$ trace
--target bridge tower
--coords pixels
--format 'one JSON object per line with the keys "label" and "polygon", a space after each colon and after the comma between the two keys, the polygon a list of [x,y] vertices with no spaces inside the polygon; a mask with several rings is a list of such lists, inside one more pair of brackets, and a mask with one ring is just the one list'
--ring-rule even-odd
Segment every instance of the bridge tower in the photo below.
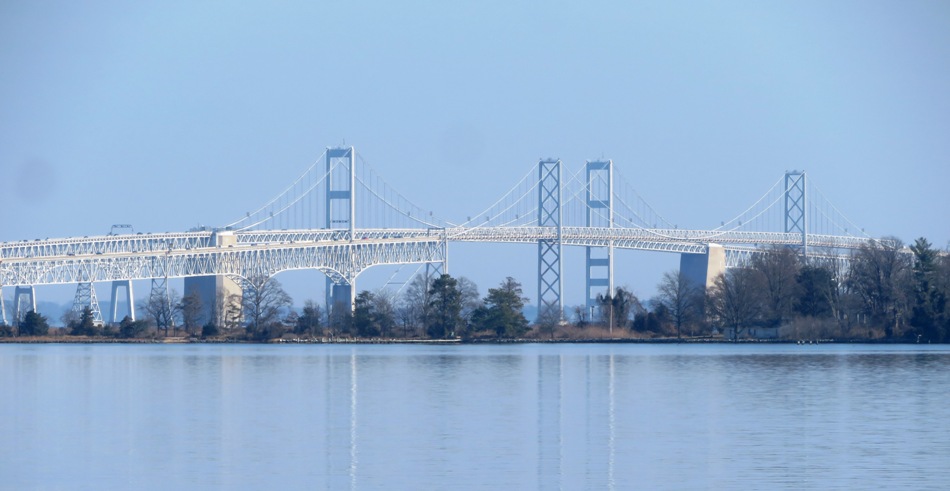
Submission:
{"label": "bridge tower", "polygon": [[[354,241],[355,219],[355,150],[353,146],[341,148],[328,148],[326,154],[326,219],[325,228],[332,229],[346,230],[350,241]],[[346,278],[341,275],[327,276],[326,283],[326,304],[329,311],[338,303],[346,305],[351,309],[355,300],[355,278]]]}
{"label": "bridge tower", "polygon": [[[35,287],[31,285],[29,286],[16,286],[14,293],[14,313],[13,326],[19,326],[23,316],[27,312],[31,310],[36,313],[36,302]],[[27,309],[22,309],[22,297],[28,297]]]}
{"label": "bridge tower", "polygon": [[[614,224],[613,207],[613,183],[612,160],[604,161],[587,161],[586,166],[586,227],[598,227],[613,228]],[[613,280],[613,243],[609,242],[606,247],[586,247],[586,298],[588,314],[592,317],[597,304],[596,297],[598,292],[612,293],[614,289]]]}
{"label": "bridge tower", "polygon": [[557,159],[548,159],[539,161],[539,184],[538,225],[542,227],[556,227],[557,235],[555,239],[543,239],[538,241],[538,314],[539,318],[551,309],[557,313],[559,320],[563,315],[563,289],[561,281],[562,271],[561,258],[562,254],[561,231],[562,212],[561,207],[561,161]]}
{"label": "bridge tower", "polygon": [[5,307],[5,302],[3,296],[3,288],[4,287],[0,286],[0,325],[8,325],[7,322]]}
{"label": "bridge tower", "polygon": [[122,320],[118,318],[119,309],[118,308],[118,293],[120,289],[124,289],[128,307],[126,313],[133,322],[135,319],[135,315],[133,293],[132,284],[131,280],[117,280],[112,282],[111,300],[112,308],[110,323],[117,324]]}
{"label": "bridge tower", "polygon": [[802,237],[801,250],[803,256],[807,256],[807,198],[806,175],[804,171],[793,170],[785,172],[785,190],[784,194],[785,200],[784,233],[800,233]]}
{"label": "bridge tower", "polygon": [[442,242],[442,253],[443,261],[435,262],[430,262],[425,264],[425,276],[428,284],[431,285],[432,282],[443,274],[448,274],[447,247],[447,243],[444,239]]}
{"label": "bridge tower", "polygon": [[78,283],[73,305],[72,310],[78,320],[86,307],[90,308],[94,324],[101,326],[103,323],[102,313],[98,302],[93,283],[88,281],[84,281]]}

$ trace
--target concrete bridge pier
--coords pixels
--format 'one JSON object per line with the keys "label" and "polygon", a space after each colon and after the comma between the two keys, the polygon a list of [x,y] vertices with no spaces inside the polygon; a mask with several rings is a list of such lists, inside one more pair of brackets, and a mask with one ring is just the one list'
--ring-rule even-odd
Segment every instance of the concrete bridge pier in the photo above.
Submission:
{"label": "concrete bridge pier", "polygon": [[[14,326],[19,326],[23,316],[27,312],[31,310],[36,313],[36,302],[35,287],[31,285],[29,286],[16,286],[14,296]],[[27,305],[29,308],[25,310],[21,309],[21,300],[23,296],[29,297]]]}
{"label": "concrete bridge pier", "polygon": [[724,273],[726,269],[726,259],[725,250],[722,245],[710,243],[707,248],[707,252],[701,254],[681,253],[680,268],[680,274],[684,275],[691,284],[700,287],[704,293],[713,285],[717,276]]}
{"label": "concrete bridge pier", "polygon": [[[235,278],[225,275],[211,275],[207,276],[187,277],[184,280],[184,296],[197,294],[201,302],[201,313],[198,320],[200,326],[212,322],[222,329],[224,311],[232,298],[243,299],[243,288]],[[231,247],[237,243],[237,239],[233,232],[217,232],[213,234],[212,241],[218,247]],[[131,306],[131,286],[129,288],[130,304]]]}
{"label": "concrete bridge pier", "polygon": [[128,307],[126,313],[133,322],[135,320],[135,316],[133,295],[132,284],[131,280],[118,280],[112,282],[111,301],[112,313],[110,321],[113,325],[118,323],[122,320],[118,316],[119,311],[118,306],[118,294],[120,289],[124,289]]}
{"label": "concrete bridge pier", "polygon": [[345,308],[352,311],[354,305],[356,293],[355,282],[351,283],[342,282],[337,283],[328,277],[326,281],[326,305],[329,314],[337,309]]}
{"label": "concrete bridge pier", "polygon": [[0,325],[7,325],[7,321],[5,308],[5,304],[3,294],[3,288],[4,287],[0,286]]}
{"label": "concrete bridge pier", "polygon": [[242,298],[243,292],[241,285],[231,277],[223,275],[214,275],[210,276],[189,277],[184,280],[184,296],[197,294],[201,304],[201,313],[198,317],[198,323],[202,326],[210,322],[218,324],[223,320],[218,318],[220,313],[227,304],[230,298]]}

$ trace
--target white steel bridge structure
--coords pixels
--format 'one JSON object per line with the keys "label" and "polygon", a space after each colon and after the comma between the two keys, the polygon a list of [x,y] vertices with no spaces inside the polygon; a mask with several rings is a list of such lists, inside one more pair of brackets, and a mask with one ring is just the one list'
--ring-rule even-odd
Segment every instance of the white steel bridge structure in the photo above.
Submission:
{"label": "white steel bridge structure", "polygon": [[[441,219],[413,204],[391,188],[359,157],[354,148],[330,148],[289,187],[261,208],[230,224],[214,229],[178,233],[110,235],[0,243],[0,321],[8,321],[1,288],[15,286],[13,318],[16,323],[25,310],[35,309],[35,285],[78,284],[75,308],[90,306],[101,322],[93,283],[112,282],[113,323],[117,319],[116,296],[123,289],[128,301],[128,314],[134,317],[131,281],[153,279],[153,288],[163,288],[168,278],[186,278],[186,294],[190,279],[228,277],[248,280],[267,278],[286,270],[316,269],[327,275],[327,301],[352,303],[357,275],[374,265],[431,264],[433,272],[447,271],[447,248],[452,241],[538,244],[538,306],[562,311],[561,258],[563,246],[586,247],[586,288],[588,307],[600,292],[613,290],[613,250],[630,249],[682,254],[681,269],[703,284],[728,267],[741,264],[768,246],[797,247],[804,256],[846,260],[853,250],[878,239],[850,234],[848,230],[859,230],[819,194],[808,190],[805,172],[788,171],[757,203],[733,219],[709,230],[679,229],[660,216],[630,186],[619,185],[612,161],[588,161],[582,170],[564,183],[559,159],[542,159],[512,190],[481,213],[457,223]],[[777,223],[780,230],[761,230]]]}

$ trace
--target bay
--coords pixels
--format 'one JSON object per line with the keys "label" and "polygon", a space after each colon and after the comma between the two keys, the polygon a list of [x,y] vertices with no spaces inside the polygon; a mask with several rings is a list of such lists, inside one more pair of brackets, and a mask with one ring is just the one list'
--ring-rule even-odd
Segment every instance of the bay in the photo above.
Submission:
{"label": "bay", "polygon": [[910,345],[657,345],[629,344],[399,345],[30,345],[0,344],[0,489],[904,489],[945,489],[950,479],[950,347]]}

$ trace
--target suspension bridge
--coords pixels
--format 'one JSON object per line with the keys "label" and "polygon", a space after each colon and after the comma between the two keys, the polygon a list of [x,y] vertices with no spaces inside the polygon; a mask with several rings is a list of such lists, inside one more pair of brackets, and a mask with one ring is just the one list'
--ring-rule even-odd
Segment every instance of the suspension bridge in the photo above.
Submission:
{"label": "suspension bridge", "polygon": [[[25,311],[36,309],[36,285],[77,284],[74,309],[91,308],[98,323],[103,321],[93,283],[112,282],[110,322],[127,315],[135,319],[132,280],[151,280],[151,296],[168,299],[167,279],[184,278],[186,295],[198,292],[207,311],[222,294],[240,294],[243,288],[287,270],[316,269],[326,274],[326,305],[341,303],[352,306],[359,274],[374,265],[424,264],[428,276],[448,271],[448,244],[457,242],[521,243],[537,245],[537,306],[562,312],[563,247],[585,247],[586,303],[591,308],[598,293],[614,290],[614,254],[618,248],[681,254],[681,271],[699,285],[706,285],[727,268],[745,263],[753,255],[777,244],[796,248],[808,258],[846,259],[854,249],[876,240],[866,235],[836,208],[802,171],[786,171],[756,202],[727,222],[705,230],[680,229],[653,209],[624,177],[611,160],[588,160],[577,172],[566,174],[559,159],[540,159],[507,193],[479,212],[454,221],[419,206],[397,191],[353,147],[329,148],[291,184],[258,209],[220,227],[163,234],[130,233],[127,225],[108,235],[0,243],[0,321],[8,322],[2,288],[14,287],[13,322],[17,322]],[[119,312],[119,296],[125,296],[126,311]]]}

